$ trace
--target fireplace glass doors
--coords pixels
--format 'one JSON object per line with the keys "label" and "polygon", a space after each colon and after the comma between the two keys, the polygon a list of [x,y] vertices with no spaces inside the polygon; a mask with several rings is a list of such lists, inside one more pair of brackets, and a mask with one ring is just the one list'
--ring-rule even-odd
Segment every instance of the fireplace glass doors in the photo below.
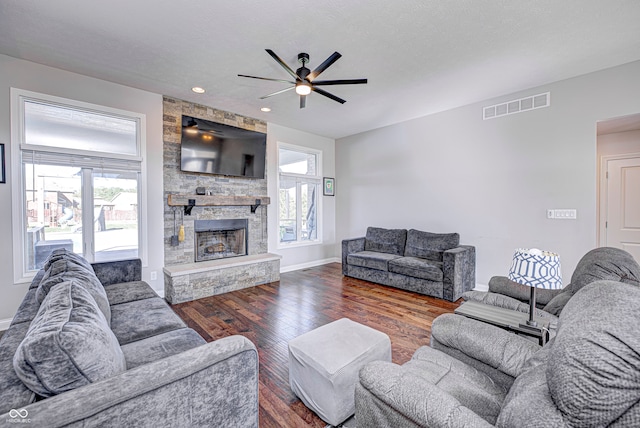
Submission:
{"label": "fireplace glass doors", "polygon": [[224,220],[196,220],[194,225],[195,231],[195,261],[198,262],[217,259],[247,255],[247,241],[248,235],[247,231],[248,223],[248,219],[226,219]]}

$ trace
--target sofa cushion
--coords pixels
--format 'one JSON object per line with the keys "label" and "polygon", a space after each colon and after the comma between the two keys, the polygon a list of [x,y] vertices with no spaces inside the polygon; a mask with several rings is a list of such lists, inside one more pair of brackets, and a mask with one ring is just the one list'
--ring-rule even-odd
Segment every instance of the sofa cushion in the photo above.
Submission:
{"label": "sofa cushion", "polygon": [[112,320],[111,327],[120,344],[123,345],[177,329],[184,329],[186,325],[173,311],[164,300],[158,297],[134,301],[111,306]]}
{"label": "sofa cushion", "polygon": [[407,232],[405,229],[387,229],[368,226],[365,239],[365,250],[402,256],[404,252],[406,242]]}
{"label": "sofa cushion", "polygon": [[402,257],[389,261],[389,271],[395,273],[417,278],[438,282],[442,282],[443,278],[442,263],[415,257]]}
{"label": "sofa cushion", "polygon": [[[546,374],[546,368],[548,363],[550,350],[555,339],[551,341],[526,361],[522,371],[515,380],[504,401],[496,425],[500,428],[525,427],[565,427],[569,426],[556,406],[549,391]],[[586,423],[578,426],[598,426]]]}
{"label": "sofa cushion", "polygon": [[411,228],[407,233],[406,247],[404,251],[404,255],[410,257],[416,257],[440,262],[444,261],[442,252],[459,246],[459,233],[454,233],[440,234],[420,231]]}
{"label": "sofa cushion", "polygon": [[29,289],[26,294],[19,307],[13,319],[12,320],[11,324],[16,324],[24,322],[30,322],[34,319],[37,314],[38,310],[40,306],[40,302],[36,298],[36,289]]}
{"label": "sofa cushion", "polygon": [[[637,405],[640,400],[640,336],[637,332],[637,323],[640,310],[640,288],[612,281],[597,281],[583,288],[567,303],[561,314],[557,334],[550,352],[546,375],[553,401],[563,414],[567,425],[580,426],[587,423],[591,426],[608,426],[615,422],[634,420],[634,427],[640,422],[640,412]],[[635,419],[627,419],[633,415]]]}
{"label": "sofa cushion", "polygon": [[148,298],[158,297],[154,290],[144,281],[131,281],[133,282],[120,283],[108,285],[104,287],[110,305],[115,305]]}
{"label": "sofa cushion", "polygon": [[30,285],[29,289],[36,289],[39,285],[45,273],[44,269],[39,269],[33,279]]}
{"label": "sofa cushion", "polygon": [[135,367],[155,361],[196,347],[207,343],[195,330],[188,328],[181,328],[183,329],[174,330],[151,337],[127,344],[122,346],[122,350],[126,361],[127,369],[131,369]]}
{"label": "sofa cushion", "polygon": [[29,388],[39,395],[47,397],[54,395],[113,376],[126,370],[125,359],[116,338],[109,328],[105,318],[88,290],[75,280],[63,282],[52,288],[43,302],[24,339],[17,349],[13,361],[16,374]]}
{"label": "sofa cushion", "polygon": [[75,253],[64,248],[59,248],[52,251],[52,252],[45,262],[43,266],[42,270],[47,271],[53,263],[60,260],[64,260],[78,265],[83,267],[92,272],[93,272],[93,268],[89,262],[81,256]]}
{"label": "sofa cushion", "polygon": [[20,409],[36,400],[34,392],[29,389],[16,374],[13,364],[13,358],[18,347],[29,329],[30,322],[23,322],[21,323],[13,323],[7,331],[5,331],[0,341],[0,414],[8,412],[12,409]]}
{"label": "sofa cushion", "polygon": [[494,423],[500,411],[501,405],[507,393],[506,389],[496,384],[489,376],[445,353],[426,346],[418,349],[410,361],[403,365],[407,375],[422,378],[455,398],[463,405],[490,423]]}
{"label": "sofa cushion", "polygon": [[617,248],[607,247],[600,247],[590,251],[581,258],[572,275],[570,286],[570,292],[574,294],[583,287],[595,281],[604,280],[616,281],[637,286],[640,286],[640,266],[628,252]]}
{"label": "sofa cushion", "polygon": [[389,261],[400,258],[401,256],[385,253],[370,251],[360,251],[362,252],[353,253],[347,256],[347,260],[348,264],[382,271],[388,271],[388,265]]}
{"label": "sofa cushion", "polygon": [[104,288],[95,275],[92,269],[90,270],[74,261],[64,259],[60,259],[50,264],[49,268],[46,272],[37,290],[36,295],[37,300],[41,303],[50,291],[52,287],[60,283],[72,280],[78,285],[85,287],[93,297],[108,323],[110,323],[111,317],[108,299]]}

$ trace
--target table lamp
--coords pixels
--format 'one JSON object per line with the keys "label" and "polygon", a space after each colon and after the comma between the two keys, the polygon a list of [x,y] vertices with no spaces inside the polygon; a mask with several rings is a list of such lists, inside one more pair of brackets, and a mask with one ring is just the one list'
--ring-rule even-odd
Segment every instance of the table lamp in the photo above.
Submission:
{"label": "table lamp", "polygon": [[529,319],[525,324],[521,324],[520,327],[538,329],[536,321],[534,319],[536,294],[535,293],[536,288],[551,289],[558,289],[562,287],[561,271],[559,255],[554,253],[533,248],[534,249],[517,249],[513,257],[513,262],[508,277],[511,281],[531,287]]}

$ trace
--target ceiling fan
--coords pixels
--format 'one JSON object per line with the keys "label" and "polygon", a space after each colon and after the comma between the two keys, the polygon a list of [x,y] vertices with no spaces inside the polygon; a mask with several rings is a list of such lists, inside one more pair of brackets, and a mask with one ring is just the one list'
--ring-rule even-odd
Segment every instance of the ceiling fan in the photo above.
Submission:
{"label": "ceiling fan", "polygon": [[277,54],[270,49],[266,49],[266,52],[290,74],[294,81],[253,76],[238,74],[239,77],[243,77],[294,84],[294,86],[260,97],[261,100],[293,89],[300,97],[300,108],[305,108],[306,104],[306,98],[312,91],[343,104],[347,101],[340,98],[318,87],[321,86],[355,84],[367,84],[367,79],[318,80],[315,80],[319,75],[339,59],[342,55],[336,51],[325,60],[325,61],[312,71],[305,66],[309,61],[309,55],[306,53],[298,53],[298,61],[303,65],[294,72]]}

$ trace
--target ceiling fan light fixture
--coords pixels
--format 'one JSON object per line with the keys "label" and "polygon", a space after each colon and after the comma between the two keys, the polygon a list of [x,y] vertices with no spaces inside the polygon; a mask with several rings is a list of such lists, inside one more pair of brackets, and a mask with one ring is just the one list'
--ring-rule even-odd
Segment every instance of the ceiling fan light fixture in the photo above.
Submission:
{"label": "ceiling fan light fixture", "polygon": [[339,103],[343,104],[347,101],[338,97],[320,88],[321,86],[338,85],[363,84],[367,84],[367,79],[316,80],[318,76],[334,63],[341,57],[341,53],[335,52],[331,55],[322,63],[312,71],[305,67],[309,60],[309,55],[306,53],[300,53],[297,60],[303,65],[295,71],[290,67],[274,52],[270,49],[265,50],[294,80],[287,80],[238,74],[239,77],[286,83],[293,85],[286,88],[261,97],[259,99],[264,99],[295,89],[296,94],[300,97],[300,109],[305,108],[306,104],[306,98],[312,91]]}
{"label": "ceiling fan light fixture", "polygon": [[297,94],[302,96],[310,94],[312,90],[311,85],[309,82],[303,81],[296,83],[296,85],[295,90]]}

